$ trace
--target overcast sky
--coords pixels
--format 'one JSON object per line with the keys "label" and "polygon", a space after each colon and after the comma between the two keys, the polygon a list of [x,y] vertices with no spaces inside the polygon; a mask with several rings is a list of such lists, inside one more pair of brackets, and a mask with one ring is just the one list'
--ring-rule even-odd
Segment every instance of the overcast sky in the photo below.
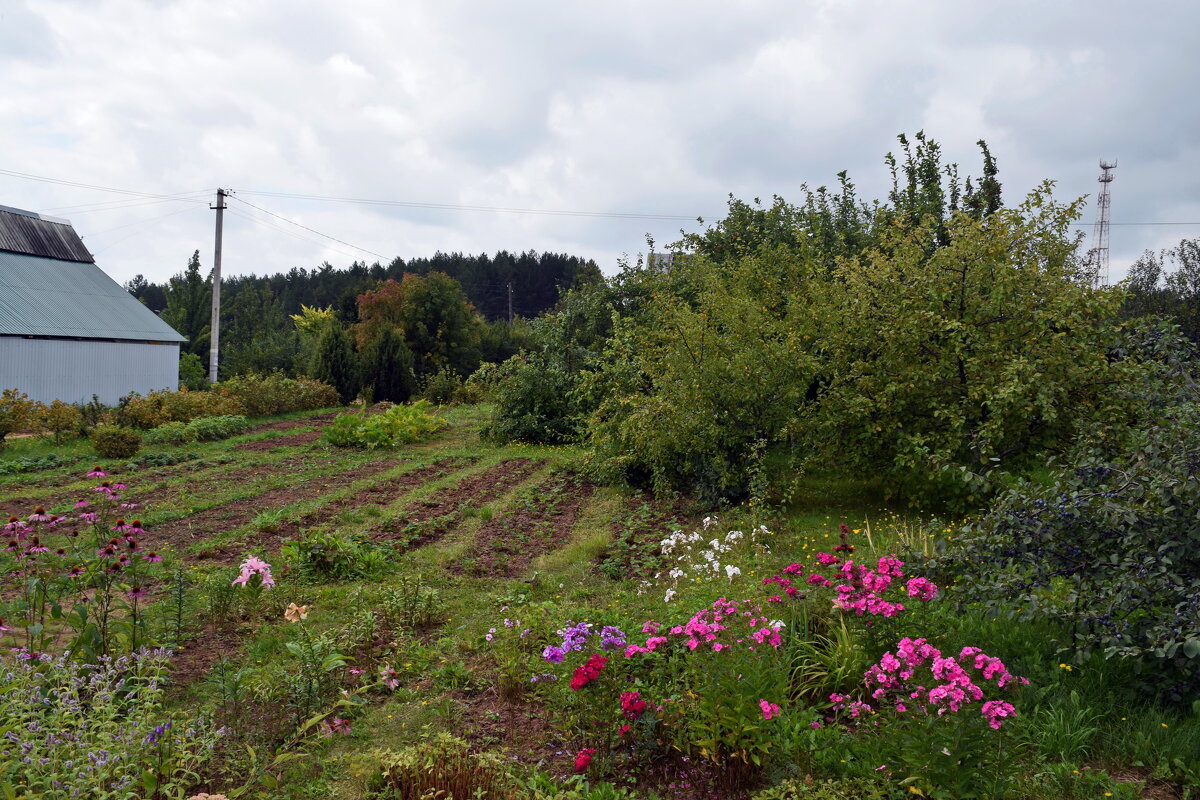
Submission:
{"label": "overcast sky", "polygon": [[[724,210],[726,196],[800,199],[800,185],[831,184],[844,168],[868,199],[887,192],[884,154],[896,148],[895,134],[925,130],[968,175],[979,173],[978,138],[986,139],[998,161],[1006,201],[1013,204],[1044,178],[1055,179],[1062,200],[1096,193],[1099,158],[1120,159],[1111,191],[1113,223],[1200,223],[1200,62],[1195,45],[1200,3],[828,0],[534,2],[371,0],[0,0],[0,170],[131,192],[122,194],[0,174],[0,204],[70,218],[103,269],[122,283],[139,272],[158,282],[181,270],[197,248],[206,269],[212,264],[214,214],[208,206],[218,185],[236,191],[225,217],[225,275],[426,256],[441,251],[551,250],[592,257],[610,274],[623,253],[644,252],[646,233],[665,244]],[[1114,225],[1111,236],[1114,279],[1143,250],[1200,236],[1200,225]],[[396,201],[400,203],[682,217],[673,219],[521,213],[307,200],[264,193]],[[1081,220],[1090,236],[1095,211],[1090,201]],[[184,194],[187,201],[145,196]]]}

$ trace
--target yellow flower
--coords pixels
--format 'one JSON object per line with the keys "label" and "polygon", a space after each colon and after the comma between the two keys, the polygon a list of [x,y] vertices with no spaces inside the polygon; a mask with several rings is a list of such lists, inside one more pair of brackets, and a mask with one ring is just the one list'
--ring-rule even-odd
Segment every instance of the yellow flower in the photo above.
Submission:
{"label": "yellow flower", "polygon": [[1162,728],[1167,728],[1169,727],[1168,724],[1164,723],[1160,723]]}

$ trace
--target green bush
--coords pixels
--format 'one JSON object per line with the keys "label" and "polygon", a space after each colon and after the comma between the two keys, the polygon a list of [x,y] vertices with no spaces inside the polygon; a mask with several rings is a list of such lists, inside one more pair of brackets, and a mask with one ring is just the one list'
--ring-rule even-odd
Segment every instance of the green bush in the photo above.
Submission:
{"label": "green bush", "polygon": [[239,415],[221,415],[223,416],[198,418],[188,423],[187,428],[188,434],[196,441],[204,442],[224,439],[244,433],[249,427],[249,422],[245,416]]}
{"label": "green bush", "polygon": [[185,352],[181,352],[179,363],[179,380],[180,386],[192,390],[205,390],[209,388],[210,384],[208,380],[206,367],[197,354]]}
{"label": "green bush", "polygon": [[5,445],[4,439],[10,433],[20,430],[28,424],[30,417],[34,410],[36,404],[29,400],[27,395],[15,389],[5,389],[0,395],[0,449]]}
{"label": "green bush", "polygon": [[376,402],[384,401],[398,403],[407,402],[415,391],[416,380],[413,371],[413,357],[402,337],[393,327],[386,327],[370,343],[360,355],[363,384],[370,391],[372,400]]}
{"label": "green bush", "polygon": [[0,461],[0,474],[16,474],[48,470],[74,463],[78,458],[63,458],[55,454],[49,454],[42,457],[24,457],[9,461]]}
{"label": "green bush", "polygon": [[323,440],[336,446],[373,448],[395,446],[425,440],[448,425],[445,420],[429,412],[429,404],[423,399],[410,405],[394,406],[380,414],[351,413],[339,415],[323,434]]}
{"label": "green bush", "polygon": [[291,378],[277,372],[264,375],[252,373],[228,379],[213,386],[213,392],[236,402],[243,410],[239,412],[251,417],[267,416],[296,411],[312,410],[336,406],[341,404],[336,390],[328,384],[306,377]]}
{"label": "green bush", "polygon": [[234,398],[223,396],[211,392],[183,390],[177,392],[158,391],[142,396],[135,393],[122,398],[115,414],[116,424],[141,429],[152,429],[168,422],[187,422],[200,417],[209,417],[244,413],[241,404]]}
{"label": "green bush", "polygon": [[99,455],[106,458],[129,458],[136,454],[141,444],[141,437],[132,429],[118,425],[98,425],[91,433],[90,437],[94,448]]}
{"label": "green bush", "polygon": [[451,404],[457,400],[463,384],[460,375],[448,366],[443,366],[440,370],[427,376],[423,382],[421,394],[424,399],[439,405]]}
{"label": "green bush", "polygon": [[143,440],[146,444],[155,445],[178,445],[195,441],[194,437],[190,432],[190,423],[178,422],[166,422],[152,429],[143,434]]}
{"label": "green bush", "polygon": [[40,404],[33,415],[33,427],[40,431],[51,433],[56,441],[61,441],[66,435],[82,432],[84,425],[83,414],[79,408],[75,406],[56,399],[47,406]]}
{"label": "green bush", "polygon": [[496,405],[495,415],[484,428],[483,435],[489,439],[501,442],[516,441],[532,443],[558,444],[577,441],[581,424],[578,406],[574,398],[577,377],[540,353],[515,355],[496,369],[497,376],[492,383],[491,398]]}

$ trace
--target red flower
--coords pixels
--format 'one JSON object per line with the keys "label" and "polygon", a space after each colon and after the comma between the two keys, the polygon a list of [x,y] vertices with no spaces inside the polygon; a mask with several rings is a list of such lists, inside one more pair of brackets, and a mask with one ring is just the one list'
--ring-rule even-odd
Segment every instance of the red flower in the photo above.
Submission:
{"label": "red flower", "polygon": [[576,669],[570,682],[571,689],[578,690],[582,688],[592,681],[598,678],[600,673],[607,663],[608,658],[600,654],[594,654],[587,662]]}
{"label": "red flower", "polygon": [[581,773],[587,769],[596,750],[592,748],[585,748],[579,752],[575,760],[575,773]]}

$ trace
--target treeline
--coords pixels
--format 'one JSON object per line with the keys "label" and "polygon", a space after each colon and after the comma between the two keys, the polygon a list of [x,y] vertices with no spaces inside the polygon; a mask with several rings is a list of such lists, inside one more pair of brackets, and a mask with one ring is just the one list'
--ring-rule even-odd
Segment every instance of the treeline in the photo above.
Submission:
{"label": "treeline", "polygon": [[[438,272],[455,281],[492,340],[505,335],[498,322],[511,316],[515,319],[534,318],[554,306],[563,290],[600,280],[600,271],[594,261],[564,254],[527,252],[518,254],[501,251],[492,256],[436,253],[432,258],[396,259],[387,266],[356,262],[346,269],[337,269],[327,263],[316,269],[297,268],[270,276],[236,276],[222,280],[222,315],[221,320],[222,376],[279,370],[291,373],[306,372],[310,354],[305,352],[290,317],[301,314],[304,308],[331,309],[343,326],[359,323],[358,297],[391,281],[401,281],[407,273],[426,277]],[[183,271],[162,284],[155,284],[138,275],[126,284],[126,289],[189,339],[182,349],[207,361],[211,308],[211,279],[203,270],[197,250]]]}

